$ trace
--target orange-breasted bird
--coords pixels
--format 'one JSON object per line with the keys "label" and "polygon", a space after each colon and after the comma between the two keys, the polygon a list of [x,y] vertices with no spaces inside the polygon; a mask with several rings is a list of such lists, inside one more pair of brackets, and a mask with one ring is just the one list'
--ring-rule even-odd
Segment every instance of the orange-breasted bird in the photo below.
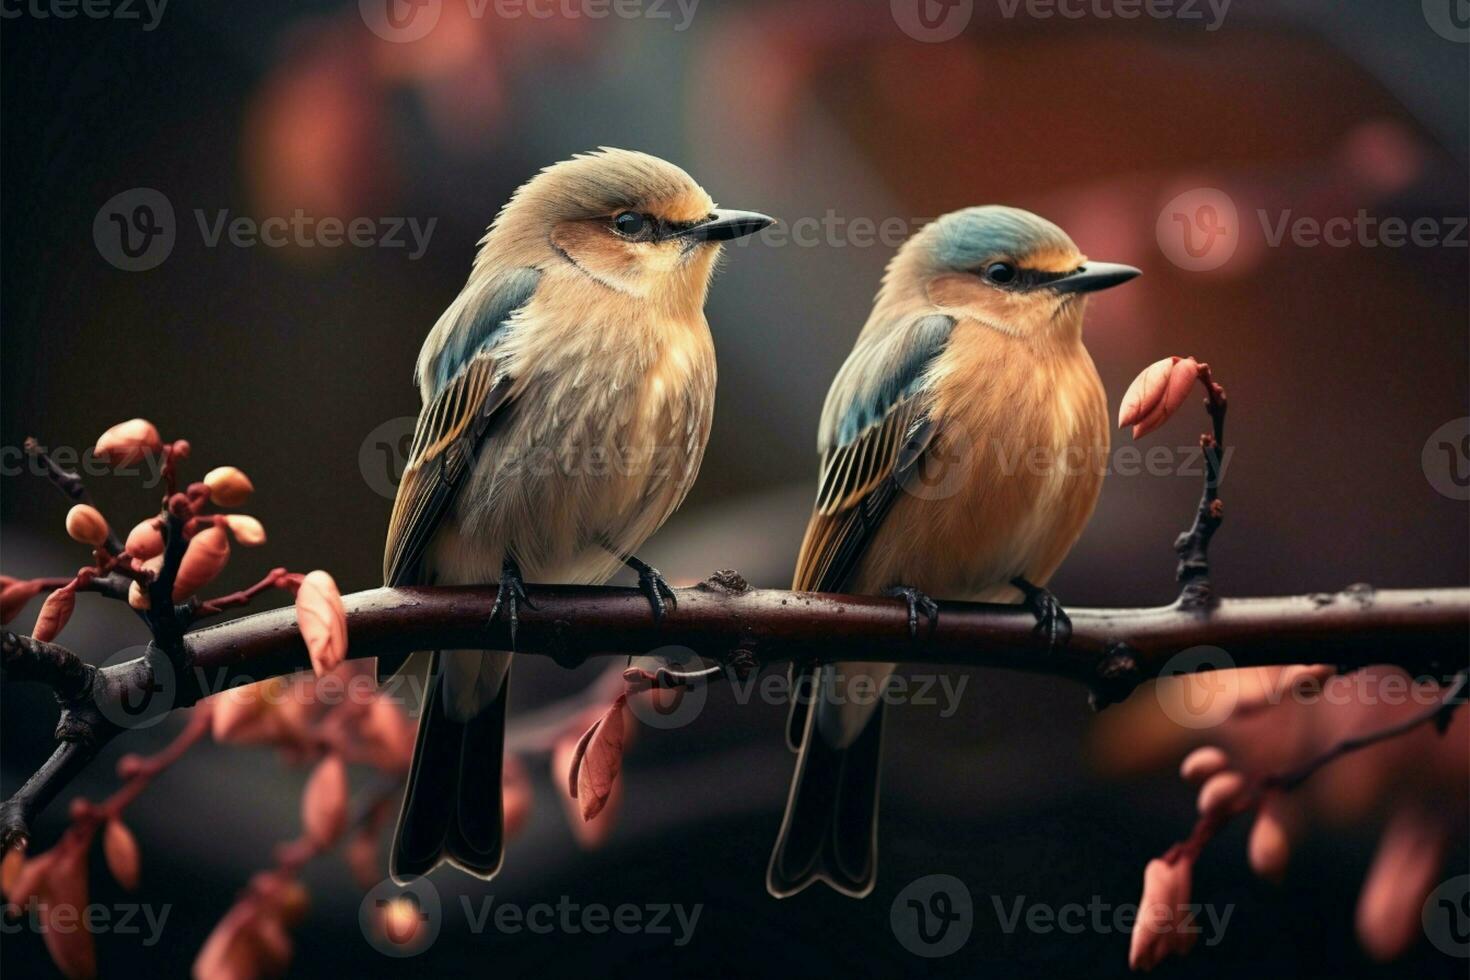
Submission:
{"label": "orange-breasted bird", "polygon": [[[932,621],[938,614],[932,598],[1027,603],[1051,643],[1064,643],[1070,628],[1064,612],[1045,585],[1079,536],[1097,501],[1110,438],[1105,393],[1081,335],[1087,294],[1126,282],[1140,273],[1133,267],[1089,261],[1058,226],[1024,210],[986,205],[939,217],[909,240],[890,263],[870,317],[829,391],[820,423],[821,470],[816,504],[801,548],[793,589],[904,596],[909,603],[910,630],[917,632],[921,610]],[[869,692],[888,681],[893,664],[836,663],[819,667],[806,687],[794,674],[788,739],[798,758],[783,824],[768,870],[767,887],[777,897],[790,896],[819,879],[845,895],[864,897],[876,879],[878,787],[885,698],[848,694],[859,680]]]}
{"label": "orange-breasted bird", "polygon": [[[513,645],[519,604],[527,602],[523,581],[600,584],[625,565],[635,569],[657,617],[674,595],[656,571],[633,554],[672,513],[694,482],[710,430],[715,384],[714,348],[703,308],[721,243],[760,231],[773,220],[757,213],[718,210],[706,192],[682,169],[648,154],[607,148],[550,166],[519,188],[483,238],[467,284],[429,332],[414,373],[423,399],[415,436],[393,511],[383,566],[387,585],[499,583],[494,615],[508,616]],[[444,861],[477,876],[491,877],[501,865],[503,845],[501,779],[510,653],[469,650],[416,654],[405,670],[427,678],[416,746],[389,866],[396,879],[424,875]]]}

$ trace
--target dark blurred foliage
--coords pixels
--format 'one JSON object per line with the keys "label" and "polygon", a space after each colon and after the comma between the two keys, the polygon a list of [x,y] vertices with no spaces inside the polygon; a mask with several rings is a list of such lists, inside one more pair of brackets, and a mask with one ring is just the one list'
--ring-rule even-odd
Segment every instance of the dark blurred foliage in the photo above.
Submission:
{"label": "dark blurred foliage", "polygon": [[[4,93],[0,210],[0,444],[7,453],[0,500],[7,574],[58,574],[82,558],[61,534],[62,502],[13,455],[24,436],[84,448],[110,423],[139,414],[195,444],[198,467],[238,464],[260,488],[252,510],[271,532],[271,563],[331,569],[344,591],[375,586],[390,499],[380,491],[393,422],[418,410],[409,370],[424,333],[463,283],[479,235],[510,192],[542,165],[603,144],[641,148],[684,164],[722,204],[799,218],[915,219],[986,201],[1019,204],[1057,220],[1091,256],[1142,266],[1140,282],[1093,302],[1088,342],[1114,400],[1142,366],[1169,353],[1208,359],[1232,395],[1226,524],[1215,547],[1219,585],[1232,594],[1300,593],[1365,580],[1384,587],[1466,584],[1467,508],[1432,488],[1419,461],[1430,432],[1467,412],[1466,327],[1470,319],[1466,248],[1265,248],[1256,215],[1450,217],[1466,214],[1467,48],[1431,31],[1417,2],[1238,3],[1217,32],[1177,21],[1007,18],[982,2],[962,38],[924,45],[902,33],[884,2],[706,3],[683,32],[671,20],[473,20],[452,0],[429,38],[407,45],[377,40],[350,2],[174,2],[153,31],[113,20],[8,18],[0,32]],[[535,816],[494,885],[445,878],[446,935],[421,959],[394,963],[366,946],[357,927],[358,892],[334,863],[311,872],[315,909],[300,934],[297,974],[489,971],[758,973],[1118,976],[1125,972],[1127,935],[1001,934],[992,902],[1136,902],[1143,864],[1187,827],[1193,800],[1168,774],[1104,779],[1089,764],[1089,716],[1081,693],[1042,680],[977,673],[952,719],[918,707],[894,712],[888,744],[879,890],[861,904],[815,890],[782,904],[766,897],[761,878],[790,777],[779,706],[740,705],[723,689],[691,728],[643,734],[630,758],[622,823],[601,853],[578,853],[543,777]],[[891,248],[842,237],[808,247],[752,242],[731,249],[708,306],[722,367],[715,430],[699,486],[645,555],[680,580],[732,565],[763,586],[787,583],[814,481],[814,426],[827,385],[865,316]],[[103,976],[182,974],[237,888],[295,828],[300,776],[249,749],[207,747],[157,785],[131,816],[144,852],[143,902],[173,904],[162,944],[146,949],[130,936],[99,937]],[[1353,907],[1375,834],[1370,826],[1313,837],[1280,890],[1249,878],[1237,831],[1203,861],[1196,898],[1236,908],[1224,942],[1164,971],[1189,976],[1450,976],[1453,965],[1424,945],[1396,965],[1372,967],[1352,940]],[[1198,497],[1195,477],[1111,475],[1092,525],[1053,584],[1074,605],[1166,602],[1173,577],[1170,544]],[[469,936],[456,895],[520,902],[704,902],[694,941],[683,949],[658,936]],[[206,247],[195,217],[286,215],[435,219],[429,249]],[[909,880],[940,871],[963,877],[976,898],[977,932],[959,955],[921,963],[893,941],[888,905]],[[1225,189],[1240,209],[1240,250],[1216,271],[1185,272],[1163,254],[1153,228],[1167,201],[1200,186]],[[102,202],[135,186],[161,190],[177,213],[177,245],[158,269],[129,274],[103,261],[91,230]],[[40,692],[4,690],[5,792],[41,760],[53,709]],[[98,660],[142,637],[127,615],[89,602],[67,638]],[[516,701],[528,707],[589,679],[536,662],[517,669]],[[120,478],[97,478],[94,496],[119,523],[150,511],[152,493]],[[34,936],[5,935],[6,974],[47,976],[51,968]],[[118,745],[76,788],[95,796],[107,788]],[[1196,424],[1186,416],[1152,439],[1161,446],[1189,446]],[[45,841],[61,827],[60,806],[37,829]],[[125,748],[162,742],[165,725]],[[125,900],[99,881],[96,901]]]}

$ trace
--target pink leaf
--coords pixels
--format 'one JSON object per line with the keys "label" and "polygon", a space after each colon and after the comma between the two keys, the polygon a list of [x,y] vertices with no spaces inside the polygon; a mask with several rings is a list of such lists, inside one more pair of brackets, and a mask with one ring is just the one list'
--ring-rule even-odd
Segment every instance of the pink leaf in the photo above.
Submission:
{"label": "pink leaf", "polygon": [[349,836],[342,849],[342,855],[356,883],[365,890],[370,890],[380,882],[384,876],[383,866],[380,861],[380,829],[375,824],[356,830]]}
{"label": "pink leaf", "polygon": [[333,754],[326,757],[316,768],[307,782],[302,801],[302,818],[306,836],[317,845],[324,846],[336,840],[347,824],[348,783],[345,763],[340,756]]}
{"label": "pink leaf", "polygon": [[94,455],[115,466],[134,465],[150,453],[159,453],[162,449],[162,441],[156,428],[149,422],[140,417],[115,425],[102,434],[94,448]]}
{"label": "pink leaf", "polygon": [[571,784],[575,789],[573,796],[580,802],[583,820],[590,820],[604,808],[617,780],[621,766],[625,732],[624,717],[627,694],[619,696],[608,710],[583,738],[572,761]]}
{"label": "pink leaf", "polygon": [[6,851],[3,860],[0,860],[0,894],[9,899],[14,897],[16,883],[21,879],[22,871],[26,863],[23,847],[15,846]]}
{"label": "pink leaf", "polygon": [[507,754],[504,758],[502,784],[503,833],[507,839],[517,836],[526,824],[532,807],[533,792],[529,777],[521,763],[515,756]]}
{"label": "pink leaf", "polygon": [[1163,858],[1151,860],[1145,868],[1143,892],[1131,939],[1129,958],[1130,970],[1148,972],[1170,955],[1185,955],[1192,945],[1195,934],[1187,930],[1195,927],[1186,923],[1190,898],[1192,867],[1188,860],[1179,857],[1172,864]]}
{"label": "pink leaf", "polygon": [[1120,406],[1119,427],[1133,426],[1133,438],[1138,439],[1162,425],[1185,401],[1200,372],[1200,366],[1194,358],[1182,358],[1175,356],[1155,362],[1138,375],[1125,394]]}
{"label": "pink leaf", "polygon": [[14,619],[34,597],[44,590],[45,584],[40,579],[19,580],[6,576],[0,576],[0,623],[8,623]]}
{"label": "pink leaf", "polygon": [[112,818],[107,821],[104,833],[104,857],[112,874],[124,888],[130,891],[138,887],[140,872],[140,853],[138,845],[132,833],[120,819]]}
{"label": "pink leaf", "polygon": [[1284,803],[1279,792],[1271,792],[1264,798],[1259,808],[1250,835],[1248,849],[1249,862],[1252,869],[1261,878],[1278,883],[1284,878],[1290,854],[1290,842],[1284,818]]}
{"label": "pink leaf", "polygon": [[249,515],[232,514],[223,516],[223,521],[235,538],[237,542],[243,546],[252,547],[264,544],[266,540],[266,536],[263,526],[260,521]]}
{"label": "pink leaf", "polygon": [[125,543],[125,550],[132,556],[140,560],[147,560],[163,554],[164,542],[161,530],[161,520],[155,517],[140,522],[130,531]]}
{"label": "pink leaf", "polygon": [[80,924],[79,917],[84,916],[89,903],[87,847],[62,845],[66,849],[60,853],[43,880],[39,896],[43,918],[45,944],[53,961],[62,974],[71,980],[85,980],[96,976],[96,952],[92,934]]}
{"label": "pink leaf", "polygon": [[296,594],[295,606],[298,625],[307,647],[315,673],[319,677],[336,668],[346,656],[348,644],[346,615],[337,585],[328,573],[319,570],[308,573],[302,580]]}
{"label": "pink leaf", "polygon": [[588,851],[596,850],[604,844],[612,832],[623,792],[621,780],[616,784],[601,812],[590,821],[583,819],[580,802],[571,795],[573,776],[572,763],[578,752],[579,739],[569,736],[559,740],[554,747],[551,761],[552,779],[557,788],[569,825],[579,846]]}
{"label": "pink leaf", "polygon": [[225,531],[218,527],[210,527],[200,531],[190,540],[175,579],[172,596],[175,601],[180,601],[193,595],[216,578],[224,570],[230,555],[230,545]]}
{"label": "pink leaf", "polygon": [[358,735],[364,744],[368,757],[372,764],[385,771],[407,773],[411,763],[416,730],[403,709],[390,698],[379,696],[373,700],[360,724]]}
{"label": "pink leaf", "polygon": [[289,961],[289,942],[282,959],[279,925],[272,934],[265,922],[270,917],[255,897],[247,896],[230,909],[210,934],[193,965],[192,976],[197,980],[251,980],[281,973]]}
{"label": "pink leaf", "polygon": [[51,593],[43,604],[32,632],[36,640],[49,641],[55,638],[67,624],[75,606],[75,591],[69,587],[64,587]]}
{"label": "pink leaf", "polygon": [[1366,882],[1360,894],[1356,917],[1356,928],[1361,945],[1373,960],[1385,962],[1405,954],[1421,935],[1421,912],[1426,899],[1441,875],[1447,832],[1440,821],[1426,814],[1405,809],[1391,816],[1383,835]]}

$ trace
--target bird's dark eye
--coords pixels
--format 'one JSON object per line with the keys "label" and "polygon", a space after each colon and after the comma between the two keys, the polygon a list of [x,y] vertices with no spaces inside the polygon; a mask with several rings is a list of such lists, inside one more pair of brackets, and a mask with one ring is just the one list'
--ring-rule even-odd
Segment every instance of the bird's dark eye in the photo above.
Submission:
{"label": "bird's dark eye", "polygon": [[989,265],[985,271],[985,278],[991,282],[1000,285],[1005,285],[1015,281],[1017,270],[1013,265],[1003,262],[997,262]]}
{"label": "bird's dark eye", "polygon": [[646,216],[633,211],[626,211],[616,215],[613,221],[615,229],[621,234],[628,237],[635,237],[644,231],[648,223]]}

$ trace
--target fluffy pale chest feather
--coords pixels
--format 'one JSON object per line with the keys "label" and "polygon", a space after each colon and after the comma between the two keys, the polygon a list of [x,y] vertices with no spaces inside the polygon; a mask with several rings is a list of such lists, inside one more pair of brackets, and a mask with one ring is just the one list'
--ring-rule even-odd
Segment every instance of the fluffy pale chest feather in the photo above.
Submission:
{"label": "fluffy pale chest feather", "polygon": [[457,519],[436,544],[432,561],[440,577],[477,582],[493,578],[507,549],[517,558],[531,581],[604,582],[618,567],[620,557],[637,550],[679,504],[695,479],[711,424],[715,375],[713,344],[702,314],[693,320],[658,317],[632,303],[585,304],[575,291],[564,290],[555,300],[533,303],[504,345],[506,369],[515,384],[512,406],[477,458],[473,474],[457,504]]}
{"label": "fluffy pale chest feather", "polygon": [[869,550],[857,579],[862,592],[903,582],[942,597],[998,600],[1016,598],[1008,580],[1018,575],[1044,585],[1084,529],[1099,495],[1109,444],[1105,395],[1090,358],[1081,344],[1043,356],[1021,341],[1000,336],[974,322],[958,326],[945,354],[935,366],[934,415],[940,426],[922,467],[902,491]]}

